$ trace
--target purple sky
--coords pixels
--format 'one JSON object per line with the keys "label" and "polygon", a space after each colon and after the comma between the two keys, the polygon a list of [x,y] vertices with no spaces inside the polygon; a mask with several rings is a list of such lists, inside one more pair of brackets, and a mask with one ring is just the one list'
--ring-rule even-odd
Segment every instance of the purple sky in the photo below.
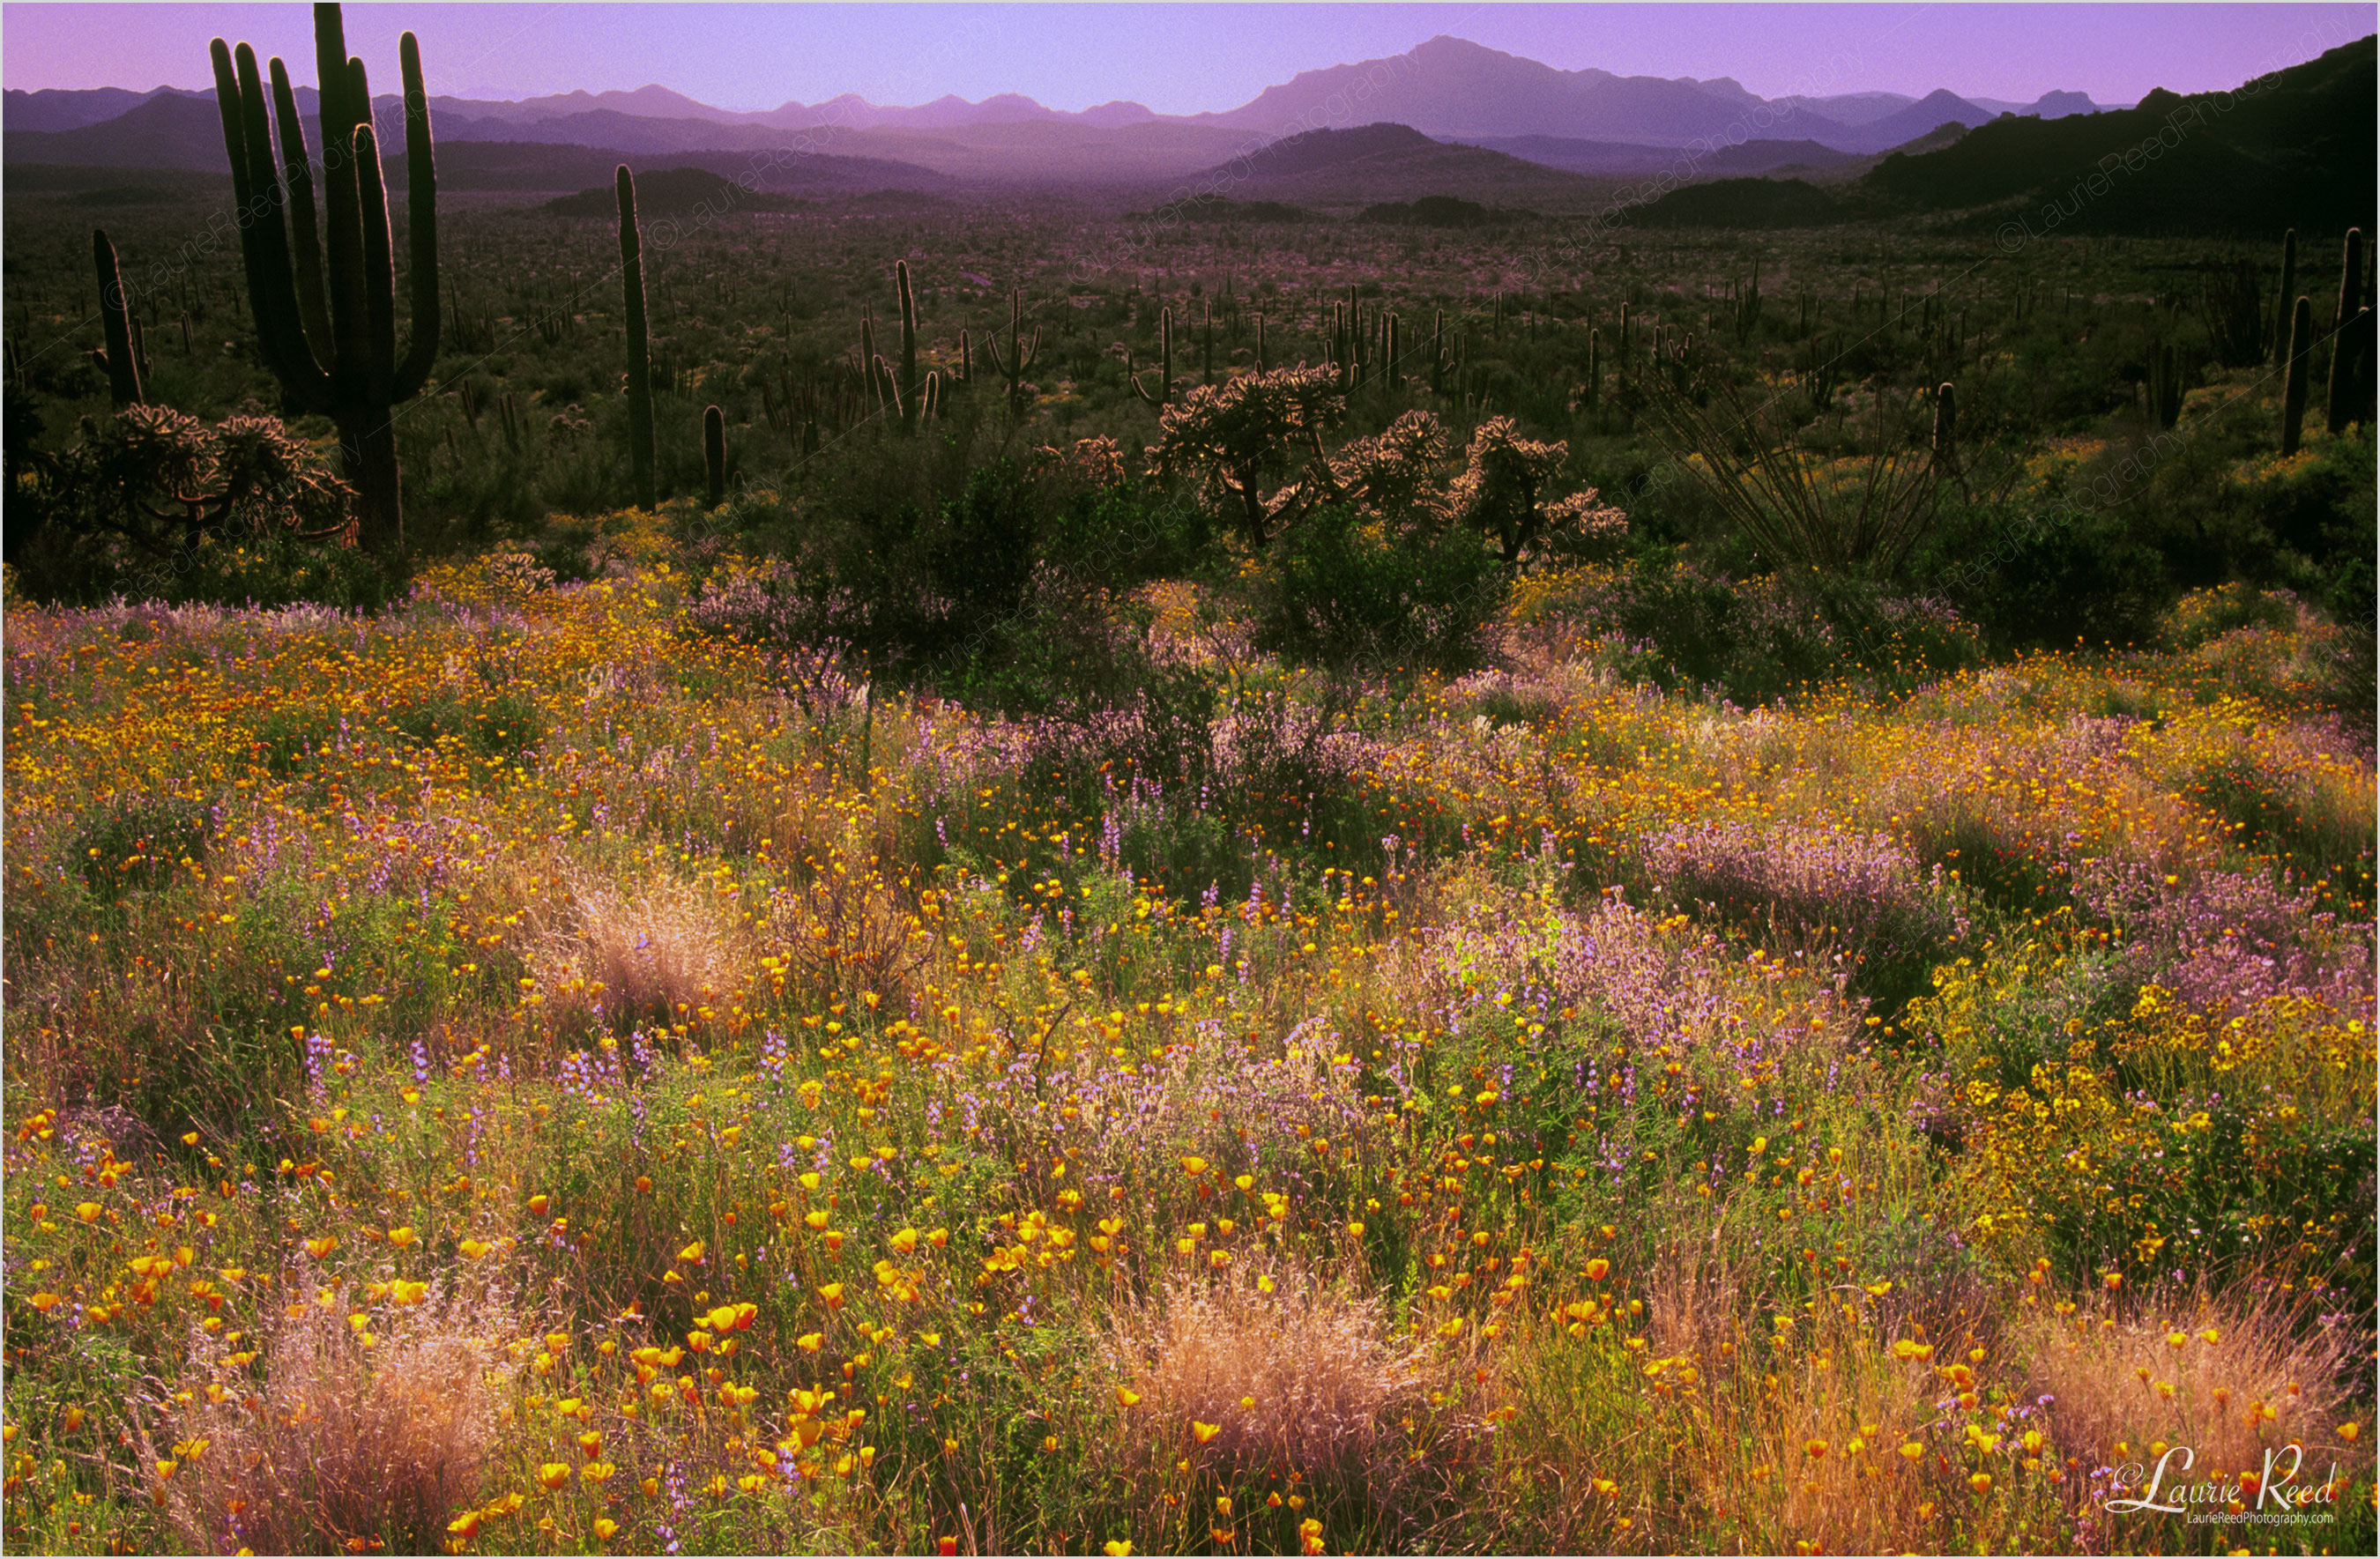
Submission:
{"label": "purple sky", "polygon": [[[1392,54],[1443,32],[1570,69],[1597,66],[1622,74],[1734,78],[1763,96],[1879,90],[1917,95],[1935,89],[2027,103],[2048,89],[2082,90],[2101,103],[2131,103],[2156,85],[2184,91],[2227,87],[2374,31],[2375,9],[2368,5],[347,5],[349,47],[393,82],[397,33],[416,30],[432,92],[506,98],[660,83],[725,109],[753,110],[852,91],[880,104],[1016,91],[1064,110],[1123,97],[1171,114],[1231,108],[1300,70]],[[301,82],[312,78],[310,11],[303,5],[109,5],[0,4],[0,76],[10,89],[209,85],[206,42],[217,33],[289,57]]]}

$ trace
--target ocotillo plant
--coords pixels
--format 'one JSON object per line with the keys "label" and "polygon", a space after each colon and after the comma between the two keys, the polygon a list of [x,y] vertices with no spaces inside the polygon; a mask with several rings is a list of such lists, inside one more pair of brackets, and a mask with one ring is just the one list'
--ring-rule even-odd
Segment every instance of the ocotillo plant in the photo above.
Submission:
{"label": "ocotillo plant", "polygon": [[1037,329],[1028,341],[1022,332],[1023,308],[1021,288],[1012,293],[1012,311],[1007,355],[1004,361],[1001,354],[997,332],[988,334],[985,345],[995,371],[1006,380],[1006,398],[1013,408],[1021,404],[1024,375],[1037,362],[1040,332]]}
{"label": "ocotillo plant", "polygon": [[626,340],[630,453],[636,504],[649,510],[655,504],[651,374],[647,305],[635,188],[631,170],[625,164],[618,165],[615,177]]}
{"label": "ocotillo plant", "polygon": [[[235,52],[219,37],[210,46],[237,209],[255,218],[240,224],[243,262],[262,357],[297,409],[330,417],[338,428],[345,473],[358,492],[358,538],[368,551],[390,561],[404,552],[401,491],[392,407],[421,393],[435,361],[440,328],[435,184],[431,130],[417,41],[409,31],[400,41],[406,127],[412,305],[411,338],[401,360],[395,351],[394,265],[387,207],[364,66],[346,54],[339,6],[321,4],[314,10],[328,257],[310,241],[315,228],[311,175],[297,176],[308,157],[292,95],[281,91],[270,104],[253,49],[244,43]],[[268,115],[277,109],[283,161],[275,163]],[[287,80],[278,59],[272,63],[276,87]],[[292,264],[292,227],[299,238]]]}
{"label": "ocotillo plant", "polygon": [[895,272],[901,317],[901,371],[898,398],[903,408],[904,427],[913,427],[924,400],[917,378],[917,313],[908,268],[904,259],[896,261]]}
{"label": "ocotillo plant", "polygon": [[1128,345],[1125,354],[1125,369],[1128,383],[1135,393],[1149,404],[1161,407],[1171,404],[1172,384],[1172,311],[1169,306],[1160,311],[1160,374],[1156,393],[1151,393],[1140,381],[1135,370],[1133,356]]}
{"label": "ocotillo plant", "polygon": [[2288,347],[2288,374],[2285,392],[2280,452],[2284,457],[2295,454],[2300,447],[2308,386],[2313,330],[2311,299],[2301,296],[2295,303]]}
{"label": "ocotillo plant", "polygon": [[132,343],[132,327],[121,283],[116,253],[103,230],[92,230],[93,255],[105,347],[93,351],[92,357],[108,378],[113,404],[119,409],[143,401],[140,356]]}
{"label": "ocotillo plant", "polygon": [[706,407],[704,419],[707,485],[707,506],[715,509],[724,502],[726,480],[725,435],[723,413],[717,405]]}
{"label": "ocotillo plant", "polygon": [[2292,227],[2285,235],[2281,278],[2274,315],[2272,338],[2267,346],[2267,355],[2275,355],[2292,348],[2294,344],[2290,335],[2292,300],[2297,296],[2294,289],[2295,280],[2297,235]]}
{"label": "ocotillo plant", "polygon": [[2356,379],[2356,343],[2349,328],[2362,305],[2362,235],[2360,229],[2350,229],[2346,236],[2340,288],[2333,323],[2333,342],[2326,409],[2326,429],[2333,434],[2343,432],[2352,414]]}

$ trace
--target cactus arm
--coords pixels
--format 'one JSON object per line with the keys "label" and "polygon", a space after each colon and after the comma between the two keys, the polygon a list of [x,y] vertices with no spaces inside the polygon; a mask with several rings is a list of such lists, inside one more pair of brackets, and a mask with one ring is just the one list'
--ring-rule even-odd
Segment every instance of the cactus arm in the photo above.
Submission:
{"label": "cactus arm", "polygon": [[[248,211],[254,194],[249,185],[245,134],[241,115],[239,90],[231,48],[225,39],[218,37],[211,41],[210,54],[214,78],[218,108],[233,179],[235,201],[238,211]],[[251,264],[249,268],[251,288],[255,274]],[[242,258],[248,258],[245,245]]]}
{"label": "cactus arm", "polygon": [[905,418],[906,413],[901,390],[891,366],[880,356],[874,359],[874,369],[886,409],[892,416]]}
{"label": "cactus arm", "polygon": [[335,346],[329,366],[334,378],[359,381],[369,344],[358,176],[353,154],[353,132],[359,121],[350,107],[351,80],[342,23],[336,6],[318,5],[315,8],[320,140],[325,153],[323,175],[328,296]]}
{"label": "cactus arm", "polygon": [[265,94],[254,51],[244,42],[222,63],[234,65],[218,80],[219,100],[224,105],[228,148],[236,129],[245,176],[246,199],[241,208],[251,219],[241,226],[243,259],[248,268],[261,356],[293,400],[311,412],[328,411],[332,388],[306,343],[299,318],[287,236],[283,218],[284,195],[273,157]]}
{"label": "cactus arm", "polygon": [[432,139],[418,42],[409,30],[400,40],[407,139],[408,237],[411,302],[411,332],[407,355],[395,372],[393,394],[397,401],[413,398],[427,384],[439,349],[441,327],[436,211],[436,179]]}
{"label": "cactus arm", "polygon": [[392,242],[382,168],[374,131],[369,124],[355,128],[353,149],[358,173],[359,223],[364,260],[364,295],[367,305],[367,351],[362,365],[367,392],[375,405],[386,404],[391,398],[395,343],[394,290]]}
{"label": "cactus arm", "polygon": [[295,276],[302,323],[317,361],[329,358],[334,349],[324,284],[313,181],[302,119],[296,107],[287,72],[280,57],[270,60],[271,89],[281,157],[282,173],[295,251]]}

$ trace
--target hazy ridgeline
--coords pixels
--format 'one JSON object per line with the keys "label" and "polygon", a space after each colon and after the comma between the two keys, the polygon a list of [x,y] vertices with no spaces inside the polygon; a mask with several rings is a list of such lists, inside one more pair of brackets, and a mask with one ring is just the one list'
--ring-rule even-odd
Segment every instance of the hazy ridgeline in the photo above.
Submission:
{"label": "hazy ridgeline", "polygon": [[[2269,1480],[2328,1524],[2254,1529],[2290,1551],[2370,1548],[2374,1323],[2374,496],[2368,254],[2342,231],[2243,239],[2032,233],[1951,213],[1761,231],[1644,225],[1615,185],[1564,217],[1528,191],[1396,181],[1379,168],[1408,133],[1307,143],[1296,189],[746,193],[710,166],[578,190],[439,198],[436,344],[418,396],[391,395],[403,545],[355,546],[334,416],[288,390],[291,352],[335,334],[298,276],[261,332],[220,180],[12,166],[6,200],[6,1539],[12,1549],[421,1552],[2229,1551],[2239,1529],[2108,1505],[2180,1444],[2195,1483]],[[393,369],[418,333],[402,157],[391,158]],[[1665,211],[1801,196],[1693,184]]]}

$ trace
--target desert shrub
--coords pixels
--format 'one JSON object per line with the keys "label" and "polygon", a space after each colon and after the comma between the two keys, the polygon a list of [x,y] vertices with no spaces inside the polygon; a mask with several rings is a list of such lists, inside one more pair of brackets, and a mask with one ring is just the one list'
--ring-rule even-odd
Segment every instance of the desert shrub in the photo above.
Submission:
{"label": "desert shrub", "polygon": [[1888,1012],[1925,988],[1930,969],[1966,931],[1965,917],[1937,866],[1930,880],[1909,853],[1887,836],[1814,832],[1788,828],[1758,828],[1739,823],[1673,827],[1646,841],[1646,864],[1654,879],[1681,904],[1700,907],[1727,924],[1760,930],[1762,944],[1775,951],[1795,947],[1813,956],[1836,951],[1851,961],[1849,989]]}
{"label": "desert shrub", "polygon": [[1761,705],[1814,683],[1847,675],[1865,675],[1896,689],[1977,663],[1984,648],[1975,631],[1942,600],[1897,595],[1857,574],[1763,575],[1742,581],[1707,570],[1683,553],[1656,550],[1641,552],[1623,567],[1584,567],[1563,576],[1563,586],[1539,596],[1529,610],[1532,621],[1567,622],[1613,642],[1621,669],[1668,688],[1709,689],[1742,706]]}
{"label": "desert shrub", "polygon": [[2369,1260],[2374,1044],[2368,1016],[2352,1018],[2306,996],[2273,996],[2213,1021],[2151,985],[2125,1017],[2072,1038],[2064,1056],[2038,1062],[2022,1086],[1970,1089],[1965,1151],[1957,1166],[1953,1194],[1992,1246],[2009,1254],[2042,1251],[2062,1281],[2089,1287],[2104,1273],[2191,1270],[2209,1274],[2312,1263],[2342,1287],[2350,1304],[2372,1303]]}
{"label": "desert shrub", "polygon": [[212,426],[160,405],[128,406],[100,425],[86,421],[82,440],[66,452],[34,459],[11,493],[7,551],[19,590],[36,599],[89,604],[120,595],[173,601],[212,600],[275,606],[306,599],[345,606],[376,606],[389,598],[398,581],[346,542],[353,497],[322,452],[273,417],[241,413]]}
{"label": "desert shrub", "polygon": [[1949,514],[1911,563],[1912,574],[1923,586],[1940,592],[1999,649],[2072,645],[2078,640],[2119,645],[2145,642],[2178,592],[2158,550],[2142,539],[2120,511],[2069,508],[2036,514],[2002,503],[1962,508]]}
{"label": "desert shrub", "polygon": [[2159,622],[2158,641],[2165,648],[2181,653],[2193,650],[2243,627],[2287,628],[2295,626],[2298,614],[2293,598],[2286,591],[2262,590],[2240,581],[2217,587],[2191,592],[2179,600]]}
{"label": "desert shrub", "polygon": [[516,761],[543,742],[545,721],[533,698],[518,691],[505,690],[473,697],[443,693],[399,706],[389,716],[394,730],[407,739],[427,747],[454,746],[478,759]]}
{"label": "desert shrub", "polygon": [[1258,586],[1257,639],[1261,647],[1336,668],[1369,667],[1463,671],[1482,659],[1481,630],[1502,602],[1502,570],[1475,535],[1463,529],[1395,531],[1378,523],[1367,524],[1352,508],[1327,504],[1315,510],[1276,542]]}
{"label": "desert shrub", "polygon": [[896,998],[896,1007],[905,1007],[909,985],[929,958],[932,936],[903,904],[882,876],[880,862],[849,860],[838,845],[822,860],[810,861],[811,878],[800,887],[779,889],[772,899],[762,931],[795,984],[821,1000],[864,995]]}
{"label": "desert shrub", "polygon": [[323,755],[339,736],[338,721],[326,711],[293,703],[273,708],[258,723],[254,732],[255,748],[268,773],[284,780],[299,771],[306,763]]}
{"label": "desert shrub", "polygon": [[89,814],[70,838],[67,849],[72,866],[97,900],[113,904],[130,892],[167,886],[205,857],[212,828],[207,809],[195,801],[174,795],[116,796]]}

